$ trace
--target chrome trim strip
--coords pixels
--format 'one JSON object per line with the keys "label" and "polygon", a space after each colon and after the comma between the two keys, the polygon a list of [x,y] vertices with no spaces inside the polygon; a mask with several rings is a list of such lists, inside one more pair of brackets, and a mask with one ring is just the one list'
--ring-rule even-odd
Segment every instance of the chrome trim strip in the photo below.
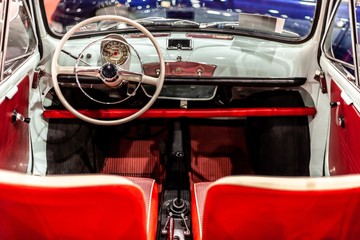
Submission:
{"label": "chrome trim strip", "polygon": [[9,30],[8,25],[9,21],[8,20],[8,16],[10,5],[10,1],[3,1],[3,5],[2,14],[0,14],[4,17],[1,19],[4,24],[2,26],[0,38],[0,83],[3,82],[4,68],[5,62],[6,50],[8,35]]}
{"label": "chrome trim strip", "polygon": [[349,3],[349,14],[350,20],[349,18],[350,23],[351,33],[352,42],[353,54],[353,59],[355,70],[355,82],[358,87],[360,83],[359,77],[359,73],[358,56],[358,41],[357,30],[357,26],[356,13],[354,17],[354,14],[356,10],[355,6],[355,2],[354,0],[350,0]]}

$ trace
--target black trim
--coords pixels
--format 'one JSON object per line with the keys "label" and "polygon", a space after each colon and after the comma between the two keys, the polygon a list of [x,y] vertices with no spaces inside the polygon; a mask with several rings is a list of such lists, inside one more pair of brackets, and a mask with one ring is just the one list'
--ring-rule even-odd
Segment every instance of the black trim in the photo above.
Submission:
{"label": "black trim", "polygon": [[[5,62],[5,57],[6,53],[5,51],[6,47],[7,47],[5,43],[6,43],[6,38],[8,38],[8,34],[7,36],[6,33],[8,23],[9,7],[10,3],[3,5],[3,10],[4,14],[3,19],[4,20],[3,27],[1,30],[1,35],[3,39],[1,43],[3,44],[0,46],[0,50],[3,54],[3,58],[2,56],[1,60],[2,63]],[[1,78],[0,81],[2,80]]]}
{"label": "black trim", "polygon": [[[57,35],[52,31],[51,30],[47,20],[46,12],[45,11],[44,0],[39,0],[41,1],[38,1],[40,8],[42,20],[44,26],[46,31],[50,36],[60,39],[62,38],[62,36],[58,35]],[[33,4],[34,2],[36,0],[33,0]]]}
{"label": "black trim", "polygon": [[201,78],[185,77],[166,77],[165,80],[165,84],[172,85],[182,84],[187,85],[217,85],[226,86],[230,85],[233,86],[256,87],[289,87],[300,86],[304,84],[307,79],[302,77],[288,78],[265,78],[243,77],[210,77],[206,78],[206,77]]}
{"label": "black trim", "polygon": [[[31,2],[31,9],[29,8],[31,12],[34,22],[34,34],[36,35],[38,44],[38,50],[40,54],[40,60],[43,56],[43,51],[44,53],[43,47],[43,43],[42,45],[40,30],[39,23],[36,12],[35,11],[35,1],[33,0]],[[30,0],[28,2],[28,6],[30,6]]]}
{"label": "black trim", "polygon": [[[304,77],[282,78],[270,78],[240,77],[166,77],[164,84],[169,85],[208,85],[231,86],[258,87],[295,87],[303,85],[307,79]],[[58,79],[59,83],[75,83],[75,75],[58,75]],[[103,82],[99,79],[91,77],[81,76],[79,78],[81,83],[97,84],[101,84]]]}

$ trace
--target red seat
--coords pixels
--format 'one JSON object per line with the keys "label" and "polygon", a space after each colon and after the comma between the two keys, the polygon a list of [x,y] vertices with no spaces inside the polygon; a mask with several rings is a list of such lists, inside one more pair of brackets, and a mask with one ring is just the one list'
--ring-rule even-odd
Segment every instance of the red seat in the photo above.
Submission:
{"label": "red seat", "polygon": [[194,240],[225,239],[312,239],[359,239],[360,233],[360,175],[326,178],[285,178],[263,177],[226,177],[212,183],[196,183],[192,192],[192,217]]}
{"label": "red seat", "polygon": [[132,239],[136,240],[147,239],[155,239],[156,235],[158,204],[157,186],[154,180],[141,178],[126,178],[108,175],[85,175],[53,176],[41,177],[0,170],[0,239],[125,239]]}

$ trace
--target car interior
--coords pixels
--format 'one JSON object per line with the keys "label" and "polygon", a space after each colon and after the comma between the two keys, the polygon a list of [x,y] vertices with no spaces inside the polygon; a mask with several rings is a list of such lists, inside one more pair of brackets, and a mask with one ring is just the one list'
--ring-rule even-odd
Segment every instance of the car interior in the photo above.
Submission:
{"label": "car interior", "polygon": [[355,239],[360,230],[357,215],[360,211],[360,156],[356,141],[359,132],[360,108],[357,21],[358,3],[354,0],[266,0],[257,2],[230,0],[127,0],[123,1],[103,0],[86,1],[80,0],[0,0],[0,60],[0,130],[0,239],[78,239],[155,239],[159,240],[242,239]]}

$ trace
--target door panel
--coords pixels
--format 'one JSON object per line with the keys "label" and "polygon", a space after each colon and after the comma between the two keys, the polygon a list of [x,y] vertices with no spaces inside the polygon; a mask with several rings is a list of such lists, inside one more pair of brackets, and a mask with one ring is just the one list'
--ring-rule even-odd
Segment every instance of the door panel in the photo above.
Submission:
{"label": "door panel", "polygon": [[23,80],[17,85],[17,91],[11,99],[5,98],[0,104],[0,129],[1,133],[0,138],[0,168],[3,169],[13,170],[21,172],[26,172],[28,167],[29,157],[29,126],[26,122],[18,121],[12,123],[13,112],[15,109],[24,116],[28,116],[29,92],[29,77],[25,76]]}
{"label": "door panel", "polygon": [[14,170],[20,172],[27,172],[30,158],[30,142],[29,125],[23,121],[20,120],[12,122],[12,118],[15,110],[24,117],[29,117],[29,100],[30,86],[33,75],[40,58],[37,45],[37,40],[34,29],[34,25],[26,1],[22,0],[9,0],[0,5],[0,10],[6,11],[10,14],[1,14],[0,21],[7,24],[0,24],[0,29],[2,34],[1,49],[0,47],[2,59],[0,59],[0,64],[2,71],[0,75],[0,169]]}
{"label": "door panel", "polygon": [[358,136],[360,136],[360,116],[359,112],[360,100],[360,87],[357,80],[358,52],[356,40],[357,29],[354,28],[359,24],[354,17],[360,15],[360,8],[357,8],[354,1],[340,0],[335,2],[332,17],[325,32],[322,44],[322,55],[320,60],[320,64],[330,87],[329,98],[331,107],[330,112],[329,137],[328,146],[325,165],[325,175],[338,175],[360,173],[360,153],[358,143]]}
{"label": "door panel", "polygon": [[[360,114],[354,106],[355,105],[346,103],[341,95],[342,91],[338,85],[332,79],[331,84],[331,102],[339,104],[331,109],[330,131],[329,148],[329,171],[331,175],[347,174],[356,173],[360,173],[360,153],[358,143],[358,138],[360,135]],[[343,119],[343,124],[341,124],[341,119]]]}

